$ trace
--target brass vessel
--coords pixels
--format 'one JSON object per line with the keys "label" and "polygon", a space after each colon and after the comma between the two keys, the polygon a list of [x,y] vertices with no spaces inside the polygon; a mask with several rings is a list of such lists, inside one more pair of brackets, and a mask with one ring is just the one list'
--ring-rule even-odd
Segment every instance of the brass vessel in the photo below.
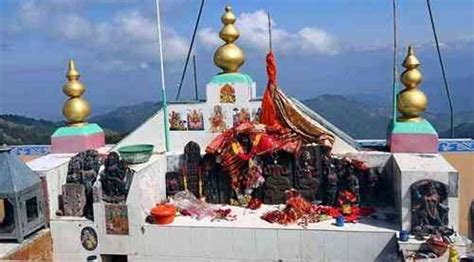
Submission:
{"label": "brass vessel", "polygon": [[419,85],[422,81],[422,75],[418,68],[420,66],[420,62],[415,55],[413,48],[409,46],[407,55],[404,60],[403,65],[406,69],[401,75],[401,82],[405,85],[405,89],[398,93],[397,107],[398,111],[403,115],[397,119],[400,121],[422,121],[420,114],[426,110],[428,102],[426,95],[418,88]]}
{"label": "brass vessel", "polygon": [[69,98],[65,103],[62,111],[64,116],[68,121],[68,125],[79,126],[85,124],[87,119],[91,112],[89,104],[86,100],[81,97],[85,91],[85,86],[79,81],[80,75],[79,71],[76,68],[75,64],[73,60],[69,60],[68,67],[68,71],[66,75],[68,81],[63,87],[63,91]]}
{"label": "brass vessel", "polygon": [[236,18],[232,11],[232,8],[229,6],[225,6],[225,13],[222,15],[221,20],[224,25],[219,34],[219,36],[225,43],[217,49],[214,55],[214,62],[218,67],[222,69],[224,73],[231,73],[238,72],[240,67],[244,64],[245,60],[245,56],[242,50],[236,45],[234,43],[240,36],[239,30],[235,26]]}

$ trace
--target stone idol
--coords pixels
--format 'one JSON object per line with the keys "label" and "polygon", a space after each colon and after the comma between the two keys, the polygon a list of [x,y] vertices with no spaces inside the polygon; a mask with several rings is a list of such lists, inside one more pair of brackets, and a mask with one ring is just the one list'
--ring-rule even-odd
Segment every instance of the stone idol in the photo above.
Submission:
{"label": "stone idol", "polygon": [[97,179],[97,177],[101,164],[97,150],[87,150],[72,157],[69,163],[67,176],[66,179],[66,184],[62,186],[63,193],[62,198],[63,210],[58,212],[59,215],[74,216],[84,216],[89,219],[93,219],[93,211],[92,207],[93,201],[93,186]]}
{"label": "stone idol", "polygon": [[449,235],[453,234],[453,230],[448,227],[448,213],[449,209],[447,204],[448,194],[448,188],[443,183],[431,180],[422,180],[411,185],[411,209],[412,215],[411,228],[412,234],[418,237],[429,236],[427,235],[434,234]]}
{"label": "stone idol", "polygon": [[103,200],[109,203],[125,203],[131,183],[134,175],[134,171],[128,167],[124,160],[121,160],[117,152],[111,152],[109,154],[104,162],[104,169],[101,173],[100,180],[102,186],[102,190]]}

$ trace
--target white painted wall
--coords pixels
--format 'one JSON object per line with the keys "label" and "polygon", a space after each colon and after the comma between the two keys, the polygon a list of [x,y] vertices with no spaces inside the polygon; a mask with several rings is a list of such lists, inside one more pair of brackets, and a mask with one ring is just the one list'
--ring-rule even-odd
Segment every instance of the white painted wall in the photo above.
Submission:
{"label": "white painted wall", "polygon": [[[204,120],[204,130],[200,131],[196,130],[178,131],[169,131],[170,143],[170,152],[181,153],[188,142],[193,141],[197,142],[200,146],[203,153],[210,141],[221,133],[210,133],[210,119],[213,113],[213,109],[215,105],[221,105],[226,118],[225,120],[228,128],[233,127],[233,119],[234,109],[246,108],[250,114],[261,106],[261,101],[252,101],[255,97],[255,83],[249,86],[242,84],[236,83],[231,85],[235,88],[236,96],[236,103],[220,103],[220,85],[210,84],[207,85],[207,102],[193,102],[173,103],[168,105],[169,115],[172,111],[179,112],[182,120],[186,120],[187,113],[194,109],[202,112]],[[155,147],[155,152],[164,152],[164,137],[163,110],[161,110],[117,144],[112,150],[116,150],[120,147],[128,145],[139,144],[153,144]]]}
{"label": "white painted wall", "polygon": [[58,196],[62,193],[62,185],[66,183],[66,179],[68,167],[69,160],[75,154],[50,154],[38,158],[33,160],[26,163],[30,169],[31,169],[42,178],[46,179],[48,193],[48,202],[50,218],[56,218],[56,212],[59,208],[58,200]]}
{"label": "white painted wall", "polygon": [[328,261],[373,261],[377,258],[388,258],[383,251],[385,247],[396,248],[392,239],[395,234],[389,231],[381,232],[341,231],[292,229],[266,229],[203,227],[184,227],[149,225],[144,225],[144,231],[141,249],[138,255],[130,256],[130,261],[279,261]]}

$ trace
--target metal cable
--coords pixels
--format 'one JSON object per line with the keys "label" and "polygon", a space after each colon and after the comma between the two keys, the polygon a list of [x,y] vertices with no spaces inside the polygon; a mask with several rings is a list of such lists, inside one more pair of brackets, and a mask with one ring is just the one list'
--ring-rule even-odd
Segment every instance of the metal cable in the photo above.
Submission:
{"label": "metal cable", "polygon": [[439,45],[439,43],[434,20],[431,7],[430,0],[426,0],[431,23],[431,25],[436,45],[437,52],[440,65],[443,79],[446,93],[447,95],[450,111],[450,137],[454,139],[454,113],[452,101],[450,91],[447,80],[443,61]]}
{"label": "metal cable", "polygon": [[270,14],[271,13],[267,12],[268,26],[269,43],[269,51],[272,52],[272,27]]}
{"label": "metal cable", "polygon": [[392,2],[393,14],[393,70],[392,93],[392,108],[393,112],[392,119],[393,124],[397,123],[396,122],[397,116],[397,99],[398,85],[397,87],[398,72],[397,67],[398,63],[397,59],[398,51],[398,36],[397,38],[398,30],[398,22],[397,18],[398,16],[397,9],[398,3],[397,5],[397,0],[393,0]]}
{"label": "metal cable", "polygon": [[197,56],[193,55],[193,73],[194,79],[195,95],[195,100],[198,101],[199,99],[198,87],[197,80],[197,76],[196,61],[196,57]]}
{"label": "metal cable", "polygon": [[176,96],[176,100],[179,100],[181,90],[186,72],[193,46],[195,39],[196,34],[199,24],[203,9],[205,2],[205,0],[202,0],[197,18],[194,29],[190,44],[186,58],[185,64],[183,70],[180,81],[178,87],[177,95]]}

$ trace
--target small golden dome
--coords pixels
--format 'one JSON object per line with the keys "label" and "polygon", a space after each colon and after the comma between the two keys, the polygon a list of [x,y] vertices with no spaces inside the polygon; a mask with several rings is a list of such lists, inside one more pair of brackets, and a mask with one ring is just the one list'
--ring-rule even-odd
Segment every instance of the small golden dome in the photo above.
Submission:
{"label": "small golden dome", "polygon": [[418,68],[420,66],[420,62],[415,55],[413,48],[409,46],[406,58],[404,60],[403,65],[406,69],[401,75],[401,82],[405,85],[405,89],[398,94],[397,107],[398,111],[403,115],[399,119],[399,121],[419,121],[422,119],[419,115],[427,109],[428,100],[426,96],[418,87],[422,80],[422,75]]}
{"label": "small golden dome", "polygon": [[85,88],[83,84],[78,81],[74,80],[67,83],[63,86],[63,92],[66,96],[73,97],[79,97],[85,92]]}
{"label": "small golden dome", "polygon": [[63,107],[63,114],[68,121],[68,125],[80,125],[84,124],[91,112],[90,106],[87,101],[80,97],[85,93],[85,86],[79,81],[80,75],[79,71],[76,68],[75,64],[73,60],[69,60],[68,67],[68,71],[66,75],[68,81],[63,87],[63,91],[69,98],[65,103]]}
{"label": "small golden dome", "polygon": [[225,13],[222,15],[221,20],[224,25],[233,24],[237,21],[236,17],[232,11],[232,7],[230,6],[226,6],[225,9]]}
{"label": "small golden dome", "polygon": [[400,113],[401,111],[403,115],[400,119],[412,121],[418,121],[422,119],[419,116],[421,112],[423,112],[426,110],[428,101],[426,96],[423,92],[416,88],[406,89],[399,93],[398,98],[397,108]]}
{"label": "small golden dome", "polygon": [[90,107],[87,101],[82,98],[78,97],[68,99],[64,105],[63,110],[63,114],[67,119],[68,120],[70,125],[74,125],[83,124],[87,119],[90,114]]}
{"label": "small golden dome", "polygon": [[239,32],[237,28],[235,26],[231,25],[225,25],[222,29],[219,34],[219,37],[227,43],[232,43],[238,39],[239,37]]}
{"label": "small golden dome", "polygon": [[414,69],[403,72],[401,76],[401,82],[408,88],[416,88],[422,81],[422,75],[420,71],[418,69],[414,68]]}
{"label": "small golden dome", "polygon": [[229,73],[238,72],[240,67],[244,64],[245,60],[245,56],[242,50],[236,45],[234,43],[240,36],[239,30],[235,26],[236,18],[232,11],[232,8],[229,6],[225,6],[225,13],[222,15],[221,20],[224,25],[219,34],[219,37],[226,43],[217,49],[214,55],[214,62],[218,67],[222,69],[224,73]]}

